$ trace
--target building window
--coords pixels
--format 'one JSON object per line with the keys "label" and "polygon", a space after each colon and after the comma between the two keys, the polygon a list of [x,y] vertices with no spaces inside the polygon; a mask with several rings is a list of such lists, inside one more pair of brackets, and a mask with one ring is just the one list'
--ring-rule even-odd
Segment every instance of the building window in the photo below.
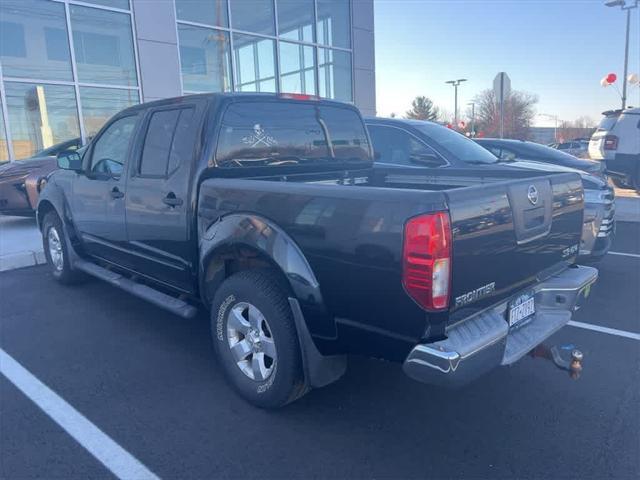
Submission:
{"label": "building window", "polygon": [[71,5],[71,22],[76,60],[78,78],[80,82],[87,83],[128,86],[137,86],[137,78],[132,35],[131,18],[129,14],[110,11],[87,7]]}
{"label": "building window", "polygon": [[283,92],[312,94],[349,102],[353,101],[351,47],[351,1],[345,0],[175,0],[183,89],[183,93],[234,91],[257,92]]}
{"label": "building window", "polygon": [[229,33],[221,30],[179,24],[178,29],[183,89],[192,92],[204,92],[211,91],[218,92],[231,90],[230,72],[231,70]]}
{"label": "building window", "polygon": [[139,103],[138,92],[135,90],[127,90],[107,88],[85,87],[80,87],[80,97],[82,108],[83,125],[86,137],[93,137],[106,122],[107,120],[120,111],[128,107]]}
{"label": "building window", "polygon": [[319,96],[347,102],[353,101],[352,86],[352,75],[351,54],[348,52],[324,48],[318,48],[319,84]]}
{"label": "building window", "polygon": [[280,70],[281,92],[294,93],[316,94],[315,77],[315,64],[313,51],[313,47],[304,45],[285,42],[280,42]]}
{"label": "building window", "polygon": [[240,34],[234,34],[235,80],[236,91],[255,92],[276,92],[275,59],[275,41],[270,39]]}
{"label": "building window", "polygon": [[227,0],[211,0],[207,1],[199,0],[175,0],[176,14],[178,21],[188,21],[213,26],[228,27],[228,23]]}
{"label": "building window", "polygon": [[129,0],[81,0],[85,3],[89,3],[109,7],[127,10],[129,9]]}
{"label": "building window", "polygon": [[317,0],[317,29],[318,43],[330,46],[344,48],[351,48],[350,21],[350,2],[342,0]]}
{"label": "building window", "polygon": [[314,0],[277,0],[279,37],[283,39],[306,42],[310,43],[314,42],[313,26],[314,26]]}
{"label": "building window", "polygon": [[[0,5],[0,51],[4,77],[8,77],[64,81],[69,81],[73,79],[69,47],[66,38],[66,27],[65,6],[60,3],[31,0],[1,0]],[[58,51],[55,55],[50,55],[49,42],[53,40]],[[65,41],[59,42],[60,37],[55,34],[52,40],[52,32],[61,32]]]}
{"label": "building window", "polygon": [[275,35],[275,13],[273,0],[251,0],[233,1],[230,2],[231,10],[231,26],[234,30],[238,30],[267,35]]}
{"label": "building window", "polygon": [[63,141],[79,137],[80,133],[76,104],[75,92],[73,86],[29,83],[5,82],[5,88],[10,132],[14,154],[17,159],[27,158],[41,150],[52,146]]}

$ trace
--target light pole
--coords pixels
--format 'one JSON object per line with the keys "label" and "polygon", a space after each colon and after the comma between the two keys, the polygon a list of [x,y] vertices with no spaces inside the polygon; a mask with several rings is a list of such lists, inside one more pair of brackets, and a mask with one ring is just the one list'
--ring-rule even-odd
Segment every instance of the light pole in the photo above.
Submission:
{"label": "light pole", "polygon": [[471,135],[474,136],[475,136],[475,104],[474,102],[470,102],[466,105],[470,105],[472,109],[471,120]]}
{"label": "light pole", "polygon": [[605,2],[605,6],[610,7],[615,7],[619,6],[621,10],[626,11],[626,32],[625,47],[624,70],[623,80],[622,103],[622,110],[626,109],[627,91],[628,60],[629,52],[629,42],[630,28],[631,10],[638,7],[638,0],[634,0],[632,5],[631,0],[627,6],[627,0],[610,0]]}
{"label": "light pole", "polygon": [[463,82],[467,81],[467,79],[462,78],[464,79],[460,79],[447,81],[444,83],[452,85],[454,88],[454,122],[455,128],[457,128],[458,120],[458,86]]}

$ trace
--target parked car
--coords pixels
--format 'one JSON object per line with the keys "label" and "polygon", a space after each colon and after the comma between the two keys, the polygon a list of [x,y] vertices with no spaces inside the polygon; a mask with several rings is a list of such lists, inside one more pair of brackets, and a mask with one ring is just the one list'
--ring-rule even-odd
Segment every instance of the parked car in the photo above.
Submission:
{"label": "parked car", "polygon": [[606,170],[605,165],[601,162],[577,158],[574,156],[559,150],[533,142],[509,139],[487,138],[478,138],[473,140],[488,150],[501,160],[520,160],[540,162],[549,164],[577,169],[602,178],[606,177]]}
{"label": "parked car", "polygon": [[589,158],[588,149],[589,139],[573,139],[575,140],[564,142],[550,144],[549,147],[556,149],[562,152],[573,156],[579,158]]}
{"label": "parked car", "polygon": [[[469,175],[484,176],[489,175],[486,170],[519,170],[532,171],[534,176],[542,172],[575,172],[580,174],[585,191],[585,213],[582,238],[580,246],[580,261],[598,261],[609,251],[615,229],[615,205],[614,192],[601,175],[595,175],[571,168],[536,161],[518,160],[511,145],[524,146],[525,151],[529,151],[528,142],[505,140],[495,140],[486,143],[478,141],[484,148],[454,131],[434,123],[414,120],[370,118],[366,120],[374,148],[378,155],[378,162],[391,165],[403,165],[434,169],[462,169],[467,171],[471,168],[482,169],[481,173],[471,171]],[[591,162],[586,162],[572,158],[580,166],[589,168]],[[562,155],[566,155],[543,146],[543,148]],[[506,147],[502,149],[502,141]]]}
{"label": "parked car", "polygon": [[571,173],[535,177],[515,170],[495,174],[497,181],[472,183],[445,170],[426,179],[420,169],[373,167],[373,153],[363,119],[354,106],[300,95],[206,94],[159,101],[128,108],[108,121],[82,156],[74,152],[59,156],[61,170],[53,172],[39,200],[37,216],[53,278],[65,283],[79,280],[79,273],[90,274],[186,318],[195,315],[199,303],[210,309],[212,337],[220,367],[241,396],[260,407],[279,407],[340,377],[346,369],[345,353],[355,353],[401,362],[407,375],[430,384],[462,384],[497,366],[512,364],[567,323],[597,277],[597,269],[575,265],[582,230],[583,190],[579,175]]}
{"label": "parked car", "polygon": [[603,112],[603,117],[589,144],[589,154],[592,159],[604,162],[613,181],[620,187],[634,188],[640,192],[640,108],[629,108],[623,111],[619,110]]}
{"label": "parked car", "polygon": [[33,216],[38,200],[38,196],[48,175],[57,168],[56,155],[62,151],[75,150],[81,146],[80,138],[76,138],[55,145],[39,152],[33,156],[26,159],[0,165],[0,215]]}

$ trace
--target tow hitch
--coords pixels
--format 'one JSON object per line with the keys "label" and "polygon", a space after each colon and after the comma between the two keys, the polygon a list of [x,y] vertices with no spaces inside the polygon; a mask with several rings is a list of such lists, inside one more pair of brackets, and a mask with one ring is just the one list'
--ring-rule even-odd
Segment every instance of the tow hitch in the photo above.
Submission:
{"label": "tow hitch", "polygon": [[[560,369],[568,372],[569,376],[574,380],[579,378],[582,370],[583,353],[572,345],[555,346],[549,347],[541,343],[528,354],[534,358],[542,358],[551,361]],[[566,358],[562,351],[571,350],[570,358]]]}

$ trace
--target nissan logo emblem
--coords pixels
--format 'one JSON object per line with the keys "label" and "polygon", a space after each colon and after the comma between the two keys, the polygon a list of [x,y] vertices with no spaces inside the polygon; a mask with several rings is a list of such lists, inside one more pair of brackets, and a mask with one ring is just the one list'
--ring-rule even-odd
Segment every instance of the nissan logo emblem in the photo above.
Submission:
{"label": "nissan logo emblem", "polygon": [[538,191],[534,185],[530,185],[528,188],[528,193],[527,195],[529,200],[532,205],[536,205],[538,202],[539,197],[538,192]]}

